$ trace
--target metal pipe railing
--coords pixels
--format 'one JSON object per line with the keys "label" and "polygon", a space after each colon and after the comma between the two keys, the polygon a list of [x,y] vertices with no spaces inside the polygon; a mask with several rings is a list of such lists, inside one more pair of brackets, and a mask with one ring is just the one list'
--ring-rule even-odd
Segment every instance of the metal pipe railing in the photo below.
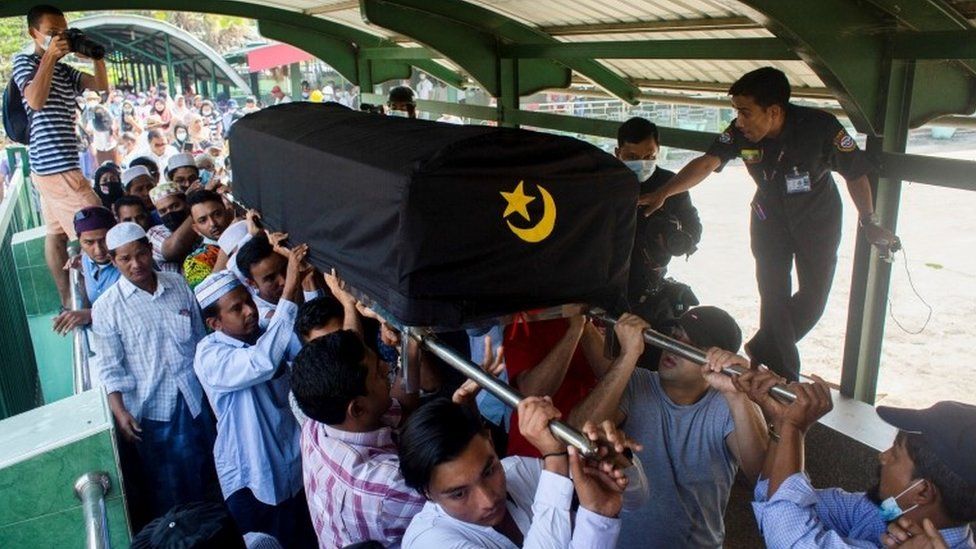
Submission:
{"label": "metal pipe railing", "polygon": [[111,487],[111,482],[108,473],[100,471],[94,471],[83,474],[75,481],[74,492],[82,504],[82,510],[86,533],[86,539],[85,548],[90,549],[108,549],[111,545],[108,528],[105,498]]}
{"label": "metal pipe railing", "polygon": [[[72,362],[73,374],[73,386],[75,395],[88,390],[92,388],[89,359],[91,355],[88,334],[88,326],[78,326],[73,329],[73,358]],[[71,305],[72,310],[77,311],[85,308],[80,283],[82,276],[80,269],[74,266],[74,262],[80,253],[77,246],[69,245],[68,250],[69,262],[72,266],[69,271],[69,282]]]}
{"label": "metal pipe railing", "polygon": [[[482,370],[481,367],[463,358],[453,349],[441,341],[429,330],[414,329],[409,330],[409,336],[413,338],[424,348],[460,372],[512,408],[516,408],[525,397],[508,385]],[[555,420],[550,422],[549,427],[555,437],[567,444],[574,446],[585,456],[592,457],[597,456],[597,449],[591,441],[579,432],[561,421]]]}
{"label": "metal pipe railing", "polygon": [[[662,334],[649,328],[643,331],[645,343],[652,345],[663,350],[701,365],[705,364],[707,361],[705,352],[698,348]],[[785,402],[793,402],[796,398],[794,392],[784,385],[778,384],[769,390],[772,395]],[[595,308],[588,312],[589,316],[596,318],[612,326],[616,323],[617,319],[601,309]],[[744,373],[749,369],[735,365],[723,368],[723,373],[730,376],[738,376]]]}

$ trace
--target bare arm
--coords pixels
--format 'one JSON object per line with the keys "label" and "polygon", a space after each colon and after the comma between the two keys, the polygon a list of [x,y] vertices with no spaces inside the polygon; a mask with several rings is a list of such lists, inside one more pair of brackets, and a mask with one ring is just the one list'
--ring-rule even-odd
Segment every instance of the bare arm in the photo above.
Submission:
{"label": "bare arm", "polygon": [[93,60],[95,74],[91,75],[82,73],[82,87],[96,91],[109,91],[109,86],[106,65],[103,58],[98,60]]}
{"label": "bare arm", "polygon": [[521,392],[527,396],[552,396],[562,384],[574,353],[581,337],[585,320],[581,316],[570,319],[570,325],[563,337],[540,363],[520,374],[512,380],[514,386]]}
{"label": "bare arm", "polygon": [[735,430],[726,437],[726,444],[729,450],[736,458],[743,473],[754,483],[757,479],[762,469],[769,442],[767,428],[759,408],[743,394],[737,392],[724,394],[734,422]]}
{"label": "bare arm", "polygon": [[847,182],[847,185],[849,193],[858,211],[859,217],[863,218],[870,215],[874,212],[872,191],[869,179],[866,174]]}
{"label": "bare arm", "polygon": [[643,330],[648,327],[647,323],[635,315],[623,314],[613,328],[621,343],[621,353],[610,365],[607,371],[590,394],[571,411],[568,420],[573,427],[580,428],[588,421],[599,424],[608,419],[618,425],[624,419],[619,407],[621,399],[638,361],[644,350]]}
{"label": "bare arm", "polygon": [[198,234],[192,229],[192,220],[188,217],[173,233],[172,235],[163,242],[161,249],[162,254],[166,261],[175,262],[183,261],[186,257],[193,249],[199,238]]}
{"label": "bare arm", "polygon": [[609,370],[613,361],[605,356],[604,351],[604,346],[605,342],[604,338],[597,328],[591,322],[586,322],[584,328],[580,343],[581,349],[595,376],[598,380],[603,378]]}
{"label": "bare arm", "polygon": [[667,198],[676,194],[687,191],[701,182],[716,169],[721,165],[721,159],[716,156],[705,154],[688,162],[670,181],[656,191],[639,196],[638,206],[646,206],[644,211],[645,215],[649,215],[661,207]]}
{"label": "bare arm", "polygon": [[[23,89],[23,96],[32,110],[37,111],[43,109],[47,102],[56,65],[58,61],[67,51],[67,45],[63,38],[57,37],[52,40],[48,49],[41,58],[36,72],[30,83]],[[60,53],[60,46],[63,45],[64,53]]]}

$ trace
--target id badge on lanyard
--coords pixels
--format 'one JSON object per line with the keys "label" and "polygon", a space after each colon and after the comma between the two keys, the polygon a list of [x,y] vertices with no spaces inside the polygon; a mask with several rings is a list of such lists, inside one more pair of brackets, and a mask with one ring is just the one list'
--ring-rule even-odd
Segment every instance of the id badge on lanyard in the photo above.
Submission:
{"label": "id badge on lanyard", "polygon": [[785,174],[785,178],[787,194],[797,194],[810,192],[812,188],[812,185],[809,173],[810,172],[800,171],[794,166],[792,173]]}

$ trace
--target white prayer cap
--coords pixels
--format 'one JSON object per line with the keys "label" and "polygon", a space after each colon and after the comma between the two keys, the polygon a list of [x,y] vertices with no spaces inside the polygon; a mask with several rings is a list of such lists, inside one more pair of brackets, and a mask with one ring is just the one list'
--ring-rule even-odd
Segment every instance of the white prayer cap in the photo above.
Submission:
{"label": "white prayer cap", "polygon": [[109,230],[106,235],[106,245],[109,250],[113,251],[126,244],[147,237],[145,230],[138,224],[131,222],[124,222],[116,225]]}
{"label": "white prayer cap", "polygon": [[241,243],[248,233],[247,221],[242,220],[234,223],[227,227],[218,239],[218,245],[223,252],[229,256]]}
{"label": "white prayer cap", "polygon": [[128,187],[133,180],[140,176],[146,176],[152,178],[152,176],[147,168],[141,165],[137,165],[124,170],[122,174],[121,180],[124,187]]}
{"label": "white prayer cap", "polygon": [[196,168],[195,160],[192,154],[188,153],[181,153],[171,156],[167,163],[166,170],[167,178],[173,170],[183,167],[192,167]]}
{"label": "white prayer cap", "polygon": [[213,273],[207,277],[195,287],[194,292],[201,309],[205,309],[209,306],[217,302],[220,298],[236,288],[242,286],[242,284],[235,274],[228,270],[223,270],[218,272]]}

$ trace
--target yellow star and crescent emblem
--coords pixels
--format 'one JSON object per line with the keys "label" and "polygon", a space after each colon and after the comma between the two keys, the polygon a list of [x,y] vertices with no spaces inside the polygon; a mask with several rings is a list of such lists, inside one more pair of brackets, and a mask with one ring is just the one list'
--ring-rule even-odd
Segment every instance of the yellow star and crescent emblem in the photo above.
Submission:
{"label": "yellow star and crescent emblem", "polygon": [[[506,223],[511,231],[519,238],[530,243],[537,243],[547,238],[552,232],[555,226],[556,214],[556,205],[550,193],[542,186],[536,185],[543,202],[543,216],[534,226],[527,228],[519,228],[506,219]],[[536,199],[536,197],[526,195],[524,191],[524,181],[520,181],[514,190],[510,192],[499,192],[507,204],[502,216],[503,220],[516,212],[527,221],[531,220],[528,210],[527,205]]]}

